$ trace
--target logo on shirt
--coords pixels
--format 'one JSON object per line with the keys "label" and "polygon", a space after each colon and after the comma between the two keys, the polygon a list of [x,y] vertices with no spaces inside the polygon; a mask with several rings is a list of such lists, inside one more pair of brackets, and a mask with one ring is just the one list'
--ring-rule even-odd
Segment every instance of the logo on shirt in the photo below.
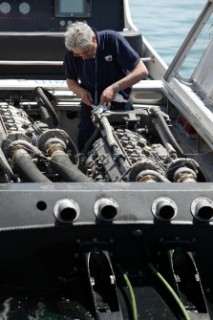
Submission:
{"label": "logo on shirt", "polygon": [[113,59],[112,55],[107,55],[109,56],[105,56],[105,60],[108,61],[112,61]]}

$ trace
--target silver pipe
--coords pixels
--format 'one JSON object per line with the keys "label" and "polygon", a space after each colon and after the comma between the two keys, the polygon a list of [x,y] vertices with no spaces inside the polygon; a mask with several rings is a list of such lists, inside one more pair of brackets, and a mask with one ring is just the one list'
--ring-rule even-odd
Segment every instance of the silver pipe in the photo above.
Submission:
{"label": "silver pipe", "polygon": [[53,212],[56,219],[57,220],[62,223],[71,223],[78,219],[78,218],[80,214],[80,210],[79,206],[74,200],[68,199],[63,199],[58,201],[57,201],[54,207]]}
{"label": "silver pipe", "polygon": [[191,209],[192,214],[194,217],[196,219],[203,222],[208,222],[212,220],[213,218],[213,201],[209,199],[204,197],[199,197],[201,198],[197,198],[192,202]]}
{"label": "silver pipe", "polygon": [[100,121],[104,128],[105,129],[107,141],[109,146],[111,147],[115,146],[118,147],[117,141],[115,139],[113,135],[113,133],[109,122],[107,118],[108,117],[102,116],[100,119]]}
{"label": "silver pipe", "polygon": [[169,198],[165,197],[160,197],[155,200],[152,205],[152,212],[155,218],[162,221],[168,221],[173,220],[177,213],[177,207],[174,201]]}
{"label": "silver pipe", "polygon": [[101,220],[106,222],[110,222],[117,218],[118,212],[119,207],[116,201],[110,198],[102,198],[98,200],[97,200],[94,206],[94,211],[96,216]]}

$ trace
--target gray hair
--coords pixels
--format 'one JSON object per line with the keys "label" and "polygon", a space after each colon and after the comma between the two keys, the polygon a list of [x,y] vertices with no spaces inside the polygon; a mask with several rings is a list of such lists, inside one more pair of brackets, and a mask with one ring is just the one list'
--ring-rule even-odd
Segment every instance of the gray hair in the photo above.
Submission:
{"label": "gray hair", "polygon": [[75,22],[68,27],[66,32],[65,33],[65,45],[67,49],[72,51],[76,49],[80,49],[80,50],[86,47],[87,46],[92,44],[92,38],[94,35],[95,34],[91,27],[86,24],[87,23],[79,22]]}

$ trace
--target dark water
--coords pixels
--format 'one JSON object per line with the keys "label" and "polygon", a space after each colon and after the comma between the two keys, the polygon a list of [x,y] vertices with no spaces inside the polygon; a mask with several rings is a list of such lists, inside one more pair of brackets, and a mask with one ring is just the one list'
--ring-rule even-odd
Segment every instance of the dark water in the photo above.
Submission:
{"label": "dark water", "polygon": [[168,65],[169,65],[193,24],[197,18],[201,10],[205,5],[207,1],[205,0],[195,0],[191,1],[187,0],[181,0],[177,1],[171,0],[129,0],[131,15],[135,25],[163,58]]}
{"label": "dark water", "polygon": [[88,311],[76,302],[64,297],[58,298],[52,298],[42,297],[38,298],[30,296],[21,296],[17,297],[9,297],[5,299],[1,299],[0,316],[0,320],[95,320]]}

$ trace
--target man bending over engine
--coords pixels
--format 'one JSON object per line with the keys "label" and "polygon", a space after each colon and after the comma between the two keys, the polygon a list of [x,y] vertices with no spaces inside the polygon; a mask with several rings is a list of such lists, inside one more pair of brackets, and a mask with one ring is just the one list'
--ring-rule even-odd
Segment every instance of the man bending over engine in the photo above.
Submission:
{"label": "man bending over engine", "polygon": [[[91,114],[92,106],[111,102],[111,109],[121,109],[128,110],[132,109],[132,105],[130,99],[131,86],[141,80],[146,78],[148,74],[147,69],[141,60],[138,54],[134,51],[125,38],[118,33],[112,30],[96,31],[85,23],[77,22],[69,26],[65,34],[65,45],[67,49],[65,53],[64,62],[64,69],[69,89],[81,97],[81,111],[78,138],[78,145],[80,152],[85,143],[94,131],[94,126],[91,120]],[[119,102],[115,102],[115,98],[119,92]]]}

